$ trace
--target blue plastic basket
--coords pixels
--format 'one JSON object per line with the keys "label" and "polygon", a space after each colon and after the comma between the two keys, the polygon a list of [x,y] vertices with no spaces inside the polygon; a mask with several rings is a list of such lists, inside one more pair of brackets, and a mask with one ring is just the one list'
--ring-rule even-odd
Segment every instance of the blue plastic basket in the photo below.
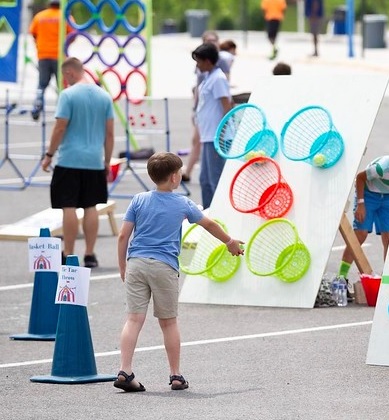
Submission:
{"label": "blue plastic basket", "polygon": [[282,129],[280,142],[282,152],[288,159],[296,161],[303,161],[315,166],[325,169],[335,165],[341,157],[344,151],[344,145],[343,138],[336,129],[333,123],[331,115],[327,110],[320,106],[310,106],[301,109],[289,119]]}

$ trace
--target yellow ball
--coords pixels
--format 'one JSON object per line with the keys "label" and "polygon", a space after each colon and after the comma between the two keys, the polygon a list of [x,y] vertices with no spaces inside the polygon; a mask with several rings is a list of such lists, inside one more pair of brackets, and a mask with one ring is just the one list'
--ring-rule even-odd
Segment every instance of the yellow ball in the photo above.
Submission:
{"label": "yellow ball", "polygon": [[252,151],[248,152],[245,156],[246,161],[248,161],[255,158],[260,157],[266,156],[266,152],[262,150],[258,150],[260,151]]}
{"label": "yellow ball", "polygon": [[323,166],[326,162],[326,158],[324,154],[320,153],[318,153],[313,157],[313,161],[314,165],[319,167]]}

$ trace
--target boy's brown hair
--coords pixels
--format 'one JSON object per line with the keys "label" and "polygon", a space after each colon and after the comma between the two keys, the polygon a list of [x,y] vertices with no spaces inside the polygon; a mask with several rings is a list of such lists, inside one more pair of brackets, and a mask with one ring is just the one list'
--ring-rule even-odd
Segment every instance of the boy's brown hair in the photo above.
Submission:
{"label": "boy's brown hair", "polygon": [[147,166],[147,170],[150,177],[153,182],[157,185],[166,181],[169,177],[171,175],[179,171],[182,167],[183,163],[180,157],[173,153],[167,152],[159,152],[154,154],[148,159]]}
{"label": "boy's brown hair", "polygon": [[236,43],[232,40],[225,40],[224,42],[220,43],[219,47],[221,51],[228,51],[235,50],[237,47]]}
{"label": "boy's brown hair", "polygon": [[292,73],[292,71],[291,66],[285,63],[281,62],[279,62],[273,69],[273,75],[291,75]]}

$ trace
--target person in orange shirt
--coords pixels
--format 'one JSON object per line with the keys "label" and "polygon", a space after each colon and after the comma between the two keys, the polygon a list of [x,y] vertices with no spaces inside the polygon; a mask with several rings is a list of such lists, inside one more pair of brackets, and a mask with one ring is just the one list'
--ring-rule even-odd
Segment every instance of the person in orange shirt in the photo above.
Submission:
{"label": "person in orange shirt", "polygon": [[[58,85],[57,75],[58,69],[59,45],[59,29],[61,17],[60,0],[50,0],[49,7],[35,15],[30,25],[29,30],[35,41],[37,51],[39,76],[38,91],[31,113],[33,120],[38,120],[42,109],[44,93],[53,75],[56,77]],[[65,32],[69,33],[72,32],[72,28],[67,23]]]}
{"label": "person in orange shirt", "polygon": [[276,40],[284,15],[287,5],[285,0],[261,0],[261,7],[264,13],[264,17],[266,22],[266,30],[268,38],[272,46],[272,52],[268,59],[272,60],[275,59],[278,53],[278,50],[276,46]]}

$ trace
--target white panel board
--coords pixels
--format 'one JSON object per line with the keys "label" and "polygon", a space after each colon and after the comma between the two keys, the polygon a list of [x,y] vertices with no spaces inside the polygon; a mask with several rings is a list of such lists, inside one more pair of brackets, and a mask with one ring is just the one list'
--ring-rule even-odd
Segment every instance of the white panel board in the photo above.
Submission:
{"label": "white panel board", "polygon": [[[337,164],[331,168],[320,169],[303,162],[290,161],[280,151],[275,157],[281,168],[282,175],[294,191],[294,203],[290,212],[285,216],[296,225],[301,238],[311,253],[312,261],[310,269],[302,279],[294,283],[285,283],[273,277],[260,277],[252,274],[248,269],[244,259],[238,272],[228,282],[216,283],[203,276],[186,276],[180,296],[180,302],[264,306],[312,308],[315,300],[348,197],[384,94],[389,80],[386,76],[341,75],[336,77],[318,77],[274,76],[258,78],[258,86],[251,95],[250,102],[263,109],[273,130],[279,135],[284,125],[294,113],[306,106],[315,105],[321,106],[328,110],[332,116],[335,126],[345,141],[345,152]],[[236,160],[227,160],[219,185],[210,208],[210,216],[221,220],[227,225],[229,232],[233,237],[241,239],[247,243],[252,234],[265,221],[258,216],[237,212],[231,205],[229,199],[229,189],[232,178],[243,162]]]}
{"label": "white panel board", "polygon": [[381,283],[376,305],[370,337],[366,362],[367,364],[389,366],[389,255],[388,253],[384,267]]}

